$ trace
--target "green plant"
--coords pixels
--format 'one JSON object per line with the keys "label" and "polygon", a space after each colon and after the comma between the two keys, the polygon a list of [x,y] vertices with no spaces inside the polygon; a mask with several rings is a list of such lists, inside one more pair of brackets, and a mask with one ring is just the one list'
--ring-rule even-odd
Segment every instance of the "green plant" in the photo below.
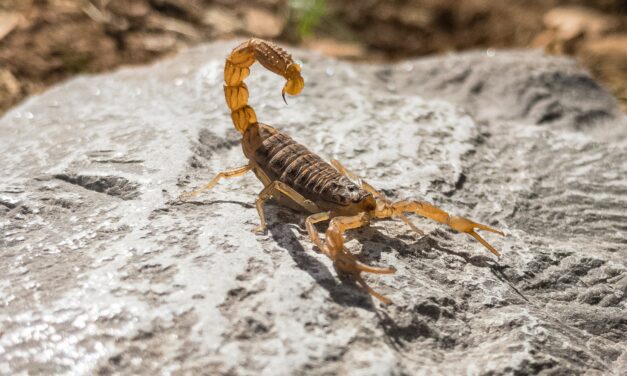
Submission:
{"label": "green plant", "polygon": [[314,29],[319,25],[323,17],[327,16],[327,7],[326,0],[290,0],[290,6],[294,15],[298,36],[302,39],[310,36],[314,33]]}

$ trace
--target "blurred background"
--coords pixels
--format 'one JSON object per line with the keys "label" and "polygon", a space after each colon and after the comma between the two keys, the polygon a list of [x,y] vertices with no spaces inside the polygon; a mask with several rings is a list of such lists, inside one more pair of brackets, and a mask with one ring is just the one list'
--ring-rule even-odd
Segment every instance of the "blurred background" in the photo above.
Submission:
{"label": "blurred background", "polygon": [[121,65],[142,64],[202,42],[237,37],[256,36],[316,50],[338,58],[369,62],[396,61],[403,58],[471,49],[540,48],[551,54],[573,56],[616,96],[623,109],[627,111],[627,0],[354,0],[105,0],[0,0],[0,115],[26,97],[72,75],[110,70]]}

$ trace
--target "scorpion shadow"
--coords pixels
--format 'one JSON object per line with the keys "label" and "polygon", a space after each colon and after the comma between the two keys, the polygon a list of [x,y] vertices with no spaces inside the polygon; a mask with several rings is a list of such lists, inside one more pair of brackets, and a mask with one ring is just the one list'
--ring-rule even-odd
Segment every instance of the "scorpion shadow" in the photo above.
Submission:
{"label": "scorpion shadow", "polygon": [[[426,234],[418,236],[413,243],[409,244],[396,237],[392,237],[380,231],[375,227],[369,226],[355,231],[352,235],[356,238],[355,232],[359,231],[363,234],[357,238],[363,239],[365,236],[374,241],[362,242],[363,246],[360,259],[365,262],[376,260],[380,260],[381,250],[387,246],[396,250],[401,257],[426,258],[434,258],[428,255],[428,250],[432,249],[438,252],[444,253],[461,258],[467,263],[479,268],[489,268],[491,273],[501,282],[508,285],[512,290],[525,301],[530,302],[530,300],[519,290],[504,272],[511,266],[502,265],[492,257],[484,254],[472,254],[462,251],[456,251],[443,245],[437,234],[447,232],[441,228],[437,230],[432,234]],[[347,239],[352,237],[347,234]]]}
{"label": "scorpion shadow", "polygon": [[[369,264],[373,261],[379,261],[385,248],[395,249],[400,258],[427,259],[432,259],[436,257],[430,250],[451,255],[462,259],[467,263],[480,268],[489,268],[490,272],[501,282],[509,286],[515,294],[528,303],[533,304],[514,284],[504,272],[511,266],[501,264],[491,256],[480,254],[472,254],[462,251],[456,251],[443,245],[447,242],[439,238],[439,234],[446,233],[446,230],[440,229],[431,234],[394,237],[384,233],[375,227],[368,226],[346,234],[348,239],[357,237],[363,245],[359,259]],[[385,341],[398,352],[402,354],[407,339],[411,340],[418,337],[429,337],[429,331],[419,328],[399,326],[387,309],[378,309],[374,311],[378,319],[380,327],[385,335]],[[413,242],[408,243],[400,239],[413,239]]]}
{"label": "scorpion shadow", "polygon": [[[313,252],[320,252],[310,241],[307,233],[301,220],[294,219],[302,217],[290,209],[273,205],[266,205],[266,215],[268,219],[268,230],[273,240],[281,247],[286,249],[295,262],[297,267],[306,272],[322,287],[327,290],[332,300],[341,305],[359,307],[373,312],[376,311],[375,299],[351,278],[336,271],[336,275],[332,274],[327,266],[313,256]],[[424,250],[430,246],[429,242],[421,238],[413,244],[409,245],[398,239],[387,235],[372,227],[368,226],[346,233],[346,240],[357,239],[363,244],[361,254],[356,254],[360,260],[369,264],[381,260],[381,253],[388,247],[407,254],[424,254]],[[316,227],[322,235],[327,227],[323,224],[317,224]],[[295,230],[308,240],[303,241],[293,232]],[[364,242],[364,237],[371,241]]]}
{"label": "scorpion shadow", "polygon": [[[375,311],[375,305],[371,295],[366,292],[351,279],[338,274],[341,282],[338,282],[338,278],[331,273],[328,268],[313,255],[316,250],[312,243],[308,242],[303,245],[294,230],[308,238],[308,235],[301,221],[302,215],[293,210],[271,203],[264,207],[268,225],[268,231],[275,242],[281,247],[287,250],[298,268],[308,273],[318,284],[328,291],[331,298],[339,305],[359,307],[371,311]],[[247,208],[254,208],[254,205],[237,201],[227,200],[200,201],[194,200],[182,201],[174,200],[169,202],[169,206],[193,205],[198,206],[209,206],[224,203],[235,204]]]}
{"label": "scorpion shadow", "polygon": [[[327,266],[313,256],[313,252],[319,252],[313,244],[308,241],[308,235],[302,222],[302,215],[288,208],[270,204],[265,207],[269,233],[276,244],[288,251],[298,268],[306,272],[323,288],[327,290],[331,299],[341,305],[361,308],[373,312],[378,317],[379,325],[385,335],[385,341],[398,352],[402,354],[405,339],[414,337],[417,333],[407,333],[411,329],[398,325],[386,308],[379,309],[375,304],[375,299],[352,279],[336,272],[337,276],[331,273]],[[497,279],[511,287],[514,292],[526,301],[530,302],[511,282],[504,272],[509,266],[500,265],[496,260],[484,255],[472,255],[465,252],[459,252],[443,246],[437,237],[438,229],[434,234],[401,236],[391,236],[376,227],[367,226],[346,233],[346,242],[356,238],[362,245],[361,252],[355,255],[363,262],[369,264],[380,263],[384,251],[394,249],[401,258],[409,258],[434,259],[431,249],[464,259],[469,264],[483,268],[488,268]],[[240,205],[247,208],[253,208],[250,204],[233,201],[220,201],[201,203],[207,205],[226,202]],[[318,223],[317,228],[322,234],[326,226]],[[303,236],[297,236],[294,231]],[[409,243],[404,240],[410,240],[414,240]]]}
{"label": "scorpion shadow", "polygon": [[[351,279],[338,273],[339,279],[321,262],[312,255],[316,248],[311,242],[300,243],[303,241],[294,233],[294,229],[308,239],[308,235],[299,220],[293,218],[301,218],[282,211],[290,209],[274,208],[266,211],[270,219],[269,231],[275,242],[288,251],[298,267],[310,274],[319,285],[328,291],[330,298],[340,305],[359,307],[375,313],[386,342],[398,353],[403,354],[406,347],[406,341],[419,337],[429,337],[428,333],[415,333],[416,328],[402,326],[398,324],[387,308],[378,308],[373,297]],[[516,294],[530,304],[530,300],[517,289],[504,272],[509,266],[499,264],[497,260],[485,255],[475,255],[451,249],[443,245],[437,234],[440,230],[434,234],[402,236],[398,237],[389,235],[375,227],[369,226],[346,233],[346,242],[356,238],[362,245],[361,252],[356,254],[361,261],[370,264],[380,264],[382,253],[394,249],[401,258],[434,259],[432,250],[461,258],[467,263],[480,268],[489,268],[491,273],[500,281],[508,285]],[[323,224],[317,230],[324,229]]]}
{"label": "scorpion shadow", "polygon": [[514,284],[505,273],[506,268],[507,269],[511,267],[507,265],[501,265],[498,261],[491,257],[484,255],[471,255],[465,252],[457,252],[445,247],[441,246],[437,241],[432,246],[435,250],[455,256],[460,257],[466,261],[467,263],[477,267],[485,268],[489,268],[492,274],[501,282],[509,286],[515,294],[516,294],[528,303],[532,303]]}
{"label": "scorpion shadow", "polygon": [[[274,241],[283,248],[287,250],[299,268],[307,272],[315,279],[317,283],[328,291],[332,299],[338,303],[344,305],[357,306],[373,310],[375,306],[371,295],[366,292],[350,278],[337,274],[343,283],[338,283],[336,278],[321,261],[312,256],[312,252],[319,252],[315,246],[309,241],[305,243],[294,234],[294,229],[308,239],[308,235],[301,222],[291,209],[268,205],[267,212],[270,233]],[[492,274],[500,281],[506,284],[525,301],[530,302],[513,284],[503,271],[510,267],[502,265],[496,260],[486,255],[472,255],[462,251],[455,251],[440,244],[438,239],[430,235],[391,236],[372,226],[368,226],[345,233],[346,241],[357,239],[362,245],[361,252],[355,255],[363,262],[369,264],[375,264],[380,262],[382,253],[387,249],[396,251],[402,258],[409,257],[426,259],[433,258],[429,251],[430,249],[461,258],[467,263],[477,267],[489,268]],[[320,232],[324,234],[325,224],[316,225]],[[410,244],[404,240],[413,239]]]}
{"label": "scorpion shadow", "polygon": [[299,221],[294,221],[276,220],[277,214],[276,209],[271,209],[268,204],[266,214],[269,220],[268,230],[273,240],[282,248],[286,249],[298,268],[306,272],[323,288],[328,292],[331,299],[342,306],[352,306],[362,308],[371,311],[375,311],[375,305],[372,296],[365,291],[350,278],[338,274],[339,279],[329,271],[328,267],[312,255],[316,250],[313,244],[308,243],[308,247],[302,244],[300,238],[294,233],[294,229],[301,234],[307,236],[306,230],[304,230]]}

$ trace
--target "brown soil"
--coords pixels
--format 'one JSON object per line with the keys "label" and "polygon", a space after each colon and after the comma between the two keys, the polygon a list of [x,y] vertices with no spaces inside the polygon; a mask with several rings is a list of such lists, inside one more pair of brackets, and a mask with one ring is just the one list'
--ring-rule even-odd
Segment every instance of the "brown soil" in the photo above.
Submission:
{"label": "brown soil", "polygon": [[551,53],[573,55],[608,87],[627,109],[627,3],[619,0],[585,1],[546,0],[506,1],[468,0],[406,0],[346,2],[341,0],[309,1],[324,5],[324,11],[315,18],[313,33],[308,36],[302,35],[303,14],[295,5],[308,1],[269,0],[214,0],[4,0],[0,5],[0,114],[27,96],[75,74],[106,71],[122,65],[143,63],[204,41],[251,35],[302,45],[342,58],[374,61],[385,61],[414,56],[476,48],[540,47]]}

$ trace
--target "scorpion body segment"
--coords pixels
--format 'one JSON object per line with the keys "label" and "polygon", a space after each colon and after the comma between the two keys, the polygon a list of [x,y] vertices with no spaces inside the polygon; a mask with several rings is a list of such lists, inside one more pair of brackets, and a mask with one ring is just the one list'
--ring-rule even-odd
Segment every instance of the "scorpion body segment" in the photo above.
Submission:
{"label": "scorpion body segment", "polygon": [[[280,181],[291,187],[306,199],[315,203],[319,209],[326,210],[336,209],[341,212],[353,214],[365,210],[371,210],[375,208],[375,201],[370,193],[360,188],[348,178],[342,175],[332,166],[287,135],[265,124],[257,124],[248,128],[244,134],[242,142],[245,156],[250,160],[254,160],[256,165],[272,181]],[[369,207],[358,206],[362,203],[370,203]],[[358,208],[353,208],[357,204]]]}
{"label": "scorpion body segment", "polygon": [[[380,274],[390,274],[396,272],[393,267],[381,268],[365,265],[344,248],[344,231],[368,225],[372,220],[379,219],[399,218],[417,232],[423,234],[407,217],[405,213],[413,213],[442,223],[457,231],[469,234],[499,257],[499,252],[480,236],[475,228],[504,235],[500,231],[463,217],[453,216],[427,202],[421,201],[402,201],[392,203],[373,187],[350,172],[335,159],[331,165],[285,134],[270,126],[258,122],[256,113],[248,104],[249,90],[243,81],[250,74],[250,66],[258,60],[264,67],[286,79],[282,94],[296,95],[302,91],[304,84],[300,67],[285,50],[269,42],[253,38],[237,46],[226,59],[224,71],[224,92],[234,126],[242,134],[242,146],[244,154],[249,161],[246,165],[219,173],[205,186],[192,192],[183,194],[182,198],[194,196],[213,187],[223,178],[235,177],[253,171],[264,186],[257,198],[256,205],[261,224],[256,231],[266,231],[266,222],[263,207],[266,201],[273,198],[281,204],[310,214],[305,222],[310,239],[326,255],[332,260],[338,272],[350,275],[372,295],[385,303],[391,302],[368,286],[361,276],[362,272]],[[314,225],[323,221],[330,221],[323,241]]]}
{"label": "scorpion body segment", "polygon": [[238,131],[243,134],[249,125],[258,123],[255,112],[248,104],[248,88],[243,82],[250,72],[250,67],[255,61],[259,61],[265,68],[283,77],[287,80],[282,92],[283,98],[285,94],[296,95],[304,88],[304,81],[300,74],[300,66],[293,62],[291,55],[281,48],[269,42],[253,38],[237,46],[226,59],[224,70],[224,77],[225,83],[224,87],[226,102],[231,111],[231,115],[234,125]]}

